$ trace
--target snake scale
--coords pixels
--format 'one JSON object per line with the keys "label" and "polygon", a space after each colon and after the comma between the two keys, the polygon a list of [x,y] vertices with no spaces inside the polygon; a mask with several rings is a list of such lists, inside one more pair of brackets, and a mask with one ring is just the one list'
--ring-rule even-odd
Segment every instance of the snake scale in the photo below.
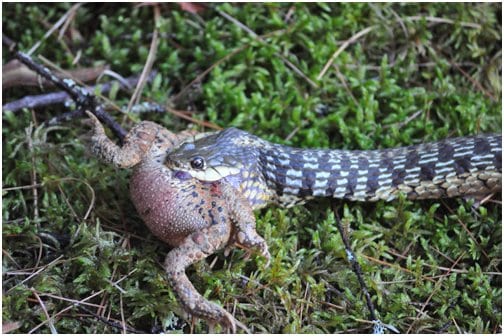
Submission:
{"label": "snake scale", "polygon": [[235,128],[229,128],[219,132],[208,133],[191,138],[168,155],[166,165],[185,172],[202,181],[214,181],[224,179],[235,187],[247,198],[254,209],[260,208],[271,202],[287,207],[304,202],[315,197],[330,197],[358,201],[392,200],[402,193],[409,199],[436,199],[440,198],[483,195],[500,191],[502,179],[502,136],[498,134],[481,135],[453,138],[435,142],[397,148],[373,150],[348,150],[302,149],[271,143],[249,133]]}

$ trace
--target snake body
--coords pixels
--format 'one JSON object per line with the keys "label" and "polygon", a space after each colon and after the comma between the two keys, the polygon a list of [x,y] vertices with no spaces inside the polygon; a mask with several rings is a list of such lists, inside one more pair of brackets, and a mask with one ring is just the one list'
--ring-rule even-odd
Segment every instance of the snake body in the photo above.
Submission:
{"label": "snake body", "polygon": [[235,128],[229,128],[219,132],[208,133],[184,143],[168,155],[166,165],[186,172],[202,181],[214,181],[223,179],[232,185],[248,199],[253,208],[260,208],[273,201],[287,208],[315,197],[329,197],[359,201],[393,200],[401,192],[409,199],[434,199],[452,197],[482,195],[500,191],[502,180],[502,135],[495,134],[453,138],[435,142],[389,149],[369,150],[302,149],[271,143],[249,133]]}

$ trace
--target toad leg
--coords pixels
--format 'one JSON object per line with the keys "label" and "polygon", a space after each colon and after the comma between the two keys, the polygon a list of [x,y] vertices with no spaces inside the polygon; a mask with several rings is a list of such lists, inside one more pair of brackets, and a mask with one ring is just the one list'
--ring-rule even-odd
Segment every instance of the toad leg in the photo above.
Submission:
{"label": "toad leg", "polygon": [[236,322],[232,315],[218,305],[207,300],[201,295],[197,291],[186,276],[185,269],[192,264],[205,258],[221,248],[227,243],[230,233],[230,227],[228,223],[224,222],[219,223],[197,231],[188,236],[183,243],[169,252],[165,260],[164,266],[167,274],[168,280],[178,300],[185,310],[192,315],[207,320],[210,326],[216,323],[218,323],[230,329],[232,333],[236,333]]}
{"label": "toad leg", "polygon": [[103,127],[97,118],[89,112],[86,112],[91,120],[93,124],[92,149],[93,153],[103,161],[107,163],[111,163],[120,168],[129,168],[139,163],[142,159],[144,155],[150,148],[161,126],[151,122],[145,121],[138,124],[129,132],[124,139],[124,145],[121,147],[118,146],[108,138]]}
{"label": "toad leg", "polygon": [[[265,267],[268,267],[270,260],[270,254],[268,250],[268,246],[264,238],[259,235],[256,230],[256,220],[252,208],[246,199],[241,195],[231,186],[226,183],[222,183],[222,192],[227,202],[229,214],[233,222],[235,231],[230,241],[230,245],[233,243],[238,246],[247,250],[249,250],[246,257],[250,254],[250,250],[255,250],[267,260]],[[225,253],[229,253],[229,249],[227,249]]]}
{"label": "toad leg", "polygon": [[[156,123],[148,121],[142,121],[131,129],[125,137],[121,148],[108,138],[102,125],[98,119],[91,112],[85,111],[91,120],[93,129],[92,142],[92,152],[99,158],[106,163],[113,164],[119,168],[129,168],[134,166],[140,162],[145,156],[163,152],[174,147],[187,138],[194,136],[198,132],[192,131],[183,131],[178,134],[174,134]],[[155,151],[153,153],[148,151]]]}

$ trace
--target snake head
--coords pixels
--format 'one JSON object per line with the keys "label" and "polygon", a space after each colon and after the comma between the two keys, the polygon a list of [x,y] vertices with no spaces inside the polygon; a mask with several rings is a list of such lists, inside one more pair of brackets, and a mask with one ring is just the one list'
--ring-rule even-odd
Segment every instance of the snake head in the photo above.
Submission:
{"label": "snake head", "polygon": [[[172,169],[187,172],[193,177],[203,181],[211,182],[220,180],[229,176],[237,175],[250,165],[255,164],[257,155],[255,155],[254,147],[246,147],[250,142],[250,137],[257,138],[248,133],[235,128],[229,128],[222,131],[213,133],[205,133],[189,139],[173,150],[168,154],[165,163],[166,166]],[[262,141],[258,137],[256,141]]]}

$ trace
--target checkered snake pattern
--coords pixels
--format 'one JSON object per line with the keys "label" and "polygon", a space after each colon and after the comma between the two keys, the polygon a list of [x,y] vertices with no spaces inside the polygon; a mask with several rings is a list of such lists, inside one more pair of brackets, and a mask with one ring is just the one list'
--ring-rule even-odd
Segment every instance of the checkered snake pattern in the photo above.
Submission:
{"label": "checkered snake pattern", "polygon": [[286,207],[301,203],[315,197],[329,197],[359,201],[392,200],[402,193],[409,199],[432,199],[490,194],[501,190],[502,170],[501,166],[502,138],[500,134],[479,135],[447,139],[441,141],[391,149],[366,150],[299,149],[268,142],[247,132],[234,128],[229,128],[219,132],[203,134],[183,144],[169,154],[165,164],[176,169],[182,170],[203,181],[212,181],[224,179],[236,187],[250,202],[254,208],[259,208],[272,201]]}

